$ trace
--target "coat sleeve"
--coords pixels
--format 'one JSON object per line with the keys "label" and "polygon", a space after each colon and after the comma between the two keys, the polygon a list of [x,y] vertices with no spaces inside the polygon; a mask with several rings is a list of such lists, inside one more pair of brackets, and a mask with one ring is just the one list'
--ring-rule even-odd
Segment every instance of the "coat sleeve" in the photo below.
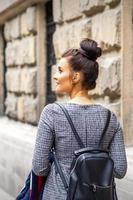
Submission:
{"label": "coat sleeve", "polygon": [[125,148],[124,141],[123,130],[119,121],[115,115],[114,113],[114,117],[116,118],[116,124],[115,135],[111,145],[111,156],[114,162],[114,175],[115,177],[120,179],[124,177],[126,173],[127,169],[127,161]]}
{"label": "coat sleeve", "polygon": [[36,140],[34,150],[32,161],[32,169],[34,173],[38,176],[46,176],[48,173],[50,169],[49,154],[53,144],[54,139],[53,124],[53,104],[49,104],[45,106],[41,114],[38,125],[37,132]]}

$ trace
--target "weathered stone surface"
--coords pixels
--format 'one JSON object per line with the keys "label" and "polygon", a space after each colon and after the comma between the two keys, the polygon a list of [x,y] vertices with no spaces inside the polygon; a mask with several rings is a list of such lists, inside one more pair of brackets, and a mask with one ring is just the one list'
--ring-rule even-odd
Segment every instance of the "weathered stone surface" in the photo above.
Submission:
{"label": "weathered stone surface", "polygon": [[70,24],[68,24],[64,26],[57,26],[56,30],[53,36],[53,41],[55,50],[56,58],[60,58],[62,53],[68,49],[69,48],[78,48],[81,40],[82,39],[86,37],[91,37],[91,20],[89,19],[85,19],[77,22],[74,22]]}
{"label": "weathered stone surface", "polygon": [[12,40],[11,39],[10,31],[12,30],[10,30],[11,26],[10,28],[10,23],[8,22],[6,22],[4,28],[4,36],[6,41]]}
{"label": "weathered stone surface", "polygon": [[13,42],[11,42],[7,43],[6,52],[6,64],[7,66],[18,65],[30,64],[34,64],[36,60],[35,49],[35,37],[33,36],[28,36],[30,37],[26,37],[21,40],[16,40]]}
{"label": "weathered stone surface", "polygon": [[98,83],[102,92],[102,93],[109,94],[114,93],[114,96],[119,95],[120,95],[120,59],[118,58],[112,58],[112,61],[111,59],[107,61],[109,65],[107,67],[107,65],[104,67],[101,66],[100,71],[99,79]]}
{"label": "weathered stone surface", "polygon": [[6,66],[11,66],[16,64],[16,60],[19,52],[20,51],[19,46],[20,48],[20,41],[18,40],[13,41],[15,42],[8,42],[6,47],[5,54],[6,60],[5,58],[6,64]]}
{"label": "weathered stone surface", "polygon": [[33,97],[33,96],[24,96],[17,97],[12,93],[8,93],[5,104],[6,106],[6,114],[11,117],[17,119],[18,119],[22,121],[34,124],[38,123],[37,122],[37,107],[38,99]]}
{"label": "weathered stone surface", "polygon": [[53,1],[53,14],[54,22],[61,23],[63,19],[62,18],[62,7],[61,0],[55,0],[57,1]]}
{"label": "weathered stone surface", "polygon": [[0,63],[4,62],[3,61],[3,50],[4,44],[2,43],[4,43],[2,34],[2,30],[0,28]]}
{"label": "weathered stone surface", "polygon": [[[95,100],[96,103],[100,104],[109,109],[116,114],[116,115],[119,119],[121,116],[121,112],[120,114],[121,110],[121,107],[120,109],[121,105],[120,100],[119,98],[115,100],[113,100],[109,97],[111,96],[106,96],[106,94],[103,98],[103,96],[100,96],[96,99]],[[90,92],[89,93],[90,95]]]}
{"label": "weathered stone surface", "polygon": [[11,92],[18,92],[16,93],[20,92],[20,83],[21,69],[19,68],[9,68],[6,73],[6,82],[7,90]]}
{"label": "weathered stone surface", "polygon": [[16,64],[34,64],[36,60],[35,53],[35,37],[31,36],[27,37],[25,37],[25,38],[21,40],[20,46],[20,50],[18,54],[18,58],[17,56],[18,59],[16,59]]}
{"label": "weathered stone surface", "polygon": [[17,117],[17,98],[14,94],[8,93],[7,92],[7,96],[5,101],[6,109],[5,114],[11,117],[16,119]]}
{"label": "weathered stone surface", "polygon": [[104,0],[80,0],[80,6],[81,12],[82,12],[88,15],[92,15],[97,13],[98,12],[104,11],[102,10],[106,7],[105,6]]}
{"label": "weathered stone surface", "polygon": [[113,102],[112,103],[112,99],[111,101],[109,96],[105,96],[103,100],[104,100],[104,106],[106,107],[115,113],[118,118],[122,117],[121,116],[121,107],[120,98],[118,101],[118,99]]}
{"label": "weathered stone surface", "polygon": [[4,114],[4,86],[3,88],[4,82],[4,40],[2,35],[2,31],[0,28],[0,116]]}
{"label": "weathered stone surface", "polygon": [[35,33],[37,31],[36,22],[36,7],[30,7],[28,8],[27,8],[26,12],[27,16],[27,20],[28,30],[31,32]]}
{"label": "weathered stone surface", "polygon": [[99,76],[97,80],[97,85],[95,89],[90,92],[91,95],[95,95],[95,94],[99,95],[103,95],[110,96],[112,99],[120,96],[120,59],[121,58],[112,56],[113,57],[106,57],[100,60],[99,63],[100,66],[99,71]]}
{"label": "weathered stone surface", "polygon": [[17,103],[17,116],[18,120],[23,121],[24,121],[24,95],[23,95],[19,97],[18,96]]}
{"label": "weathered stone surface", "polygon": [[21,37],[20,36],[20,17],[19,16],[11,20],[6,22],[5,25],[4,29],[4,33],[6,41],[7,41]]}
{"label": "weathered stone surface", "polygon": [[24,121],[24,96],[20,96],[19,98],[18,96],[17,105],[17,116],[18,120],[23,121]]}
{"label": "weathered stone surface", "polygon": [[[56,30],[53,36],[53,41],[54,47],[56,58],[60,58],[62,53],[68,48],[68,41],[66,37],[67,34],[68,36],[68,29],[67,29],[64,27],[59,27],[57,26]],[[60,41],[60,35],[62,39]]]}
{"label": "weathered stone surface", "polygon": [[21,69],[17,67],[18,68],[8,68],[7,72],[6,73],[6,80],[7,90],[11,92],[16,92],[18,93],[23,92],[29,94],[38,92],[37,91],[37,68],[28,68],[26,67]]}
{"label": "weathered stone surface", "polygon": [[80,0],[73,0],[69,1],[65,0],[62,0],[62,9],[63,17],[63,21],[68,21],[81,17],[82,15],[80,11]]}
{"label": "weathered stone surface", "polygon": [[22,13],[20,20],[21,18],[21,35],[24,36],[29,34],[28,28],[27,25],[27,16],[25,11],[24,13]]}
{"label": "weathered stone surface", "polygon": [[112,50],[112,48],[120,48],[120,31],[121,33],[120,26],[120,10],[118,9],[111,9],[113,10],[108,10],[101,14],[97,15],[93,17],[92,18],[92,38],[98,42],[103,49],[104,50]]}
{"label": "weathered stone surface", "polygon": [[112,7],[116,6],[119,2],[120,3],[121,0],[104,0],[106,1],[104,2]]}
{"label": "weathered stone surface", "polygon": [[21,92],[24,92],[28,94],[35,93],[37,92],[37,69],[36,67],[32,68],[24,67],[21,71],[21,83],[20,88]]}
{"label": "weathered stone surface", "polygon": [[37,109],[38,99],[33,97],[34,96],[26,96],[24,100],[24,121],[27,122],[34,124],[38,123],[37,122]]}
{"label": "weathered stone surface", "polygon": [[37,29],[36,24],[36,7],[31,7],[27,9],[26,12],[24,12],[21,16],[21,35],[29,35],[31,33],[36,33],[36,27]]}

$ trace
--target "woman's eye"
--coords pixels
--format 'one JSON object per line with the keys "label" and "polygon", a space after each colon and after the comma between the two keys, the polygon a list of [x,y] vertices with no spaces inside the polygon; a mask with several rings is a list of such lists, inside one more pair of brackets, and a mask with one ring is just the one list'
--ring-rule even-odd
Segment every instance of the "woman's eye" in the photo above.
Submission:
{"label": "woman's eye", "polygon": [[57,70],[61,73],[63,71],[60,69]]}

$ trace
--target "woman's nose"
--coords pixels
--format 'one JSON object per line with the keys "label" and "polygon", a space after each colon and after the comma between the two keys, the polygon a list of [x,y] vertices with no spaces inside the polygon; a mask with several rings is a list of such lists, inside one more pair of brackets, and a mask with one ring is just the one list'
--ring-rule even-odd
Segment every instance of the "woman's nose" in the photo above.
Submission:
{"label": "woman's nose", "polygon": [[56,80],[57,80],[57,74],[56,72],[53,76],[53,79]]}

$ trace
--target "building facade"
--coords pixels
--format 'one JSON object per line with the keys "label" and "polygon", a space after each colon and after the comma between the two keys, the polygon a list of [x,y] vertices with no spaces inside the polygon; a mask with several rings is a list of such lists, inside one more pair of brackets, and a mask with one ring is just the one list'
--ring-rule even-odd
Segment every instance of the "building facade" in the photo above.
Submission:
{"label": "building facade", "polygon": [[11,119],[30,124],[37,125],[40,114],[43,108],[47,104],[57,100],[61,101],[65,101],[69,98],[65,96],[55,96],[54,91],[54,82],[51,77],[55,71],[56,65],[62,54],[67,48],[78,47],[80,40],[87,37],[96,40],[103,50],[103,56],[99,58],[100,72],[96,89],[91,92],[92,97],[97,101],[104,104],[117,114],[122,124],[124,129],[126,146],[133,146],[133,94],[133,22],[132,18],[133,0],[74,0],[69,1],[65,0],[4,0],[0,2],[0,117],[6,116]]}

